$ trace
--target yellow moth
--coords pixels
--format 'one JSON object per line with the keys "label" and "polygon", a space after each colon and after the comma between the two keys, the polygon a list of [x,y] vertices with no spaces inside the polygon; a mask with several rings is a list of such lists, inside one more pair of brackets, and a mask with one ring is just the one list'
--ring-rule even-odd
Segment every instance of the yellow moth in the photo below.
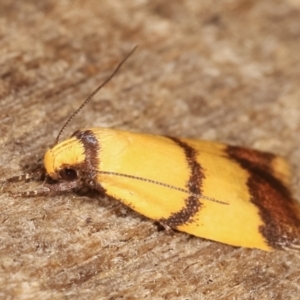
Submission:
{"label": "yellow moth", "polygon": [[[103,128],[89,128],[76,131],[69,139],[59,143],[59,137],[70,121],[83,107],[115,74],[135,49],[135,47],[118,66],[105,82],[94,91],[68,120],[61,130],[53,147],[46,152],[44,160],[46,183],[39,189],[14,195],[21,196],[48,195],[80,188],[84,186],[94,189],[123,203],[139,213],[156,221],[167,227],[188,233],[192,235],[231,245],[268,250],[300,250],[300,205],[292,198],[289,188],[289,168],[284,159],[272,154],[214,142],[146,134]],[[25,175],[8,179],[8,181],[23,180],[31,176]]]}

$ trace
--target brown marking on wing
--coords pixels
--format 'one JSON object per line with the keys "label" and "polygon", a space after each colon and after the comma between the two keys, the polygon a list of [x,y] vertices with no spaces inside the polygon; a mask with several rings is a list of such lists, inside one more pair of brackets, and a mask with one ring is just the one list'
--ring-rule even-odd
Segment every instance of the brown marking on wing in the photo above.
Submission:
{"label": "brown marking on wing", "polygon": [[84,146],[85,156],[85,163],[87,168],[92,169],[90,168],[96,169],[98,168],[99,162],[98,155],[100,147],[99,143],[92,130],[85,130],[83,131],[77,131],[71,136],[75,136]]}
{"label": "brown marking on wing", "polygon": [[[188,190],[191,194],[200,195],[202,194],[200,187],[201,187],[202,181],[205,177],[204,173],[200,165],[196,160],[198,152],[186,143],[177,138],[169,137],[175,143],[182,148],[185,154],[188,165],[191,171],[190,177],[186,186]],[[186,224],[193,221],[193,216],[197,214],[201,207],[201,203],[198,197],[190,195],[185,201],[185,206],[181,210],[177,212],[172,214],[169,218],[165,219],[160,219],[159,222],[168,226],[172,228],[175,228],[181,225]]]}
{"label": "brown marking on wing", "polygon": [[272,161],[277,158],[275,155],[261,152],[258,156],[256,151],[239,147],[227,146],[227,152],[230,158],[238,162],[242,168],[249,172],[249,178],[247,184],[251,197],[251,201],[259,210],[264,225],[260,226],[259,230],[269,246],[275,249],[297,248],[300,247],[300,235],[299,204],[295,202],[288,188],[277,178],[272,173]]}
{"label": "brown marking on wing", "polygon": [[92,130],[80,130],[75,132],[72,136],[74,136],[84,145],[85,161],[74,167],[77,171],[81,178],[80,179],[85,186],[96,189],[101,192],[104,192],[104,190],[101,185],[101,184],[97,182],[97,170],[99,166],[99,156],[100,146],[97,139]]}

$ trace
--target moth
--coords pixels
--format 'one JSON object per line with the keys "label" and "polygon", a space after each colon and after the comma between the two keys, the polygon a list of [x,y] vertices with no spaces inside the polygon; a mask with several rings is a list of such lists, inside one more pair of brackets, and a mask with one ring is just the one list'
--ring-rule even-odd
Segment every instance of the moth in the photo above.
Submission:
{"label": "moth", "polygon": [[[135,211],[170,228],[203,238],[231,245],[266,250],[300,250],[300,207],[298,202],[294,200],[289,189],[290,181],[290,173],[288,163],[282,158],[270,153],[208,141],[130,132],[106,128],[90,128],[77,130],[68,140],[59,143],[59,138],[69,123],[103,86],[109,82],[136,48],[134,48],[121,62],[113,72],[82,104],[69,118],[60,131],[54,146],[47,151],[44,157],[45,176],[46,182],[38,189],[14,194],[20,197],[47,196],[84,187],[97,190],[101,193],[118,200]],[[11,182],[35,177],[31,175],[15,176],[7,180]]]}

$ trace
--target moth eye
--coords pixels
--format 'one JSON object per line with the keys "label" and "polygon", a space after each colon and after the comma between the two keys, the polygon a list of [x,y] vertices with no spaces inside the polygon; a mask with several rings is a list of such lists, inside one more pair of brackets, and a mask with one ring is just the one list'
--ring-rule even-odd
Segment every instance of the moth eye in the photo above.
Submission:
{"label": "moth eye", "polygon": [[78,178],[77,173],[74,169],[66,168],[65,168],[61,170],[60,169],[59,173],[62,179],[66,180],[67,181],[72,181],[77,179]]}

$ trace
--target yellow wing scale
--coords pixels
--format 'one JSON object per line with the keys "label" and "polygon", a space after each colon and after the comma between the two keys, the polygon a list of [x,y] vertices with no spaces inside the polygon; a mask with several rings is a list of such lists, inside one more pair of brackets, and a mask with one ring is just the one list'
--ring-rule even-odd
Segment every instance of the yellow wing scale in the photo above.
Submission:
{"label": "yellow wing scale", "polygon": [[194,141],[186,140],[190,145],[197,149],[199,153],[197,159],[204,169],[205,177],[202,186],[203,195],[226,202],[230,205],[228,206],[219,205],[213,202],[200,200],[204,203],[202,208],[197,215],[193,217],[193,222],[180,226],[178,229],[194,235],[203,237],[209,239],[221,241],[232,245],[249,247],[249,245],[255,245],[255,247],[266,250],[270,250],[261,234],[259,232],[259,228],[263,223],[259,215],[259,210],[250,201],[250,195],[246,184],[249,176],[248,172],[240,168],[238,164],[228,158],[225,154],[226,145],[200,141]]}
{"label": "yellow wing scale", "polygon": [[283,157],[276,156],[272,163],[272,167],[274,176],[280,181],[288,188],[290,188],[291,182],[291,173],[290,166],[285,159],[281,158]]}
{"label": "yellow wing scale", "polygon": [[[186,163],[184,153],[178,148],[168,139],[164,137],[129,133],[121,131],[101,130],[94,129],[95,133],[101,145],[106,145],[101,147],[99,154],[99,170],[114,172],[142,177],[165,183],[171,183],[175,186],[181,187],[185,187],[190,171]],[[98,179],[101,184],[106,190],[108,194],[121,201],[143,215],[156,220],[169,217],[169,215],[181,209],[185,204],[186,195],[177,191],[148,182],[138,181],[128,178],[99,174]],[[179,171],[182,176],[177,176]]]}

